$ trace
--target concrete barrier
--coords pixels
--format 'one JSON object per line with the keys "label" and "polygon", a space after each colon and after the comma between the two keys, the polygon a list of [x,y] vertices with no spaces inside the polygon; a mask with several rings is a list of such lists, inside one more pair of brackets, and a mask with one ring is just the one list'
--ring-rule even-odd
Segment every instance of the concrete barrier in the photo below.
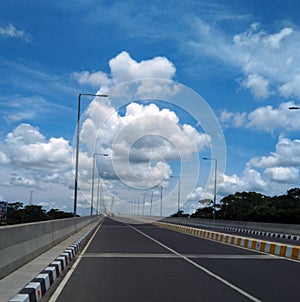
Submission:
{"label": "concrete barrier", "polygon": [[[98,224],[95,225],[95,226],[77,240],[55,259],[37,275],[24,287],[12,298],[8,302],[35,302],[40,301],[55,282],[59,276],[62,276],[67,269],[73,262],[76,256],[80,251],[86,244],[97,228]],[[101,219],[104,219],[103,215]]]}
{"label": "concrete barrier", "polygon": [[294,235],[300,235],[300,225],[292,224],[265,223],[261,222],[251,222],[241,221],[219,220],[202,219],[194,218],[177,218],[165,218],[164,221],[174,222],[177,223],[179,222],[192,224],[201,226],[214,227],[222,227],[253,230],[264,232],[274,233],[278,233]]}
{"label": "concrete barrier", "polygon": [[74,234],[82,228],[100,218],[97,216],[88,216],[86,217],[80,217],[32,223],[0,227],[0,279],[9,274],[46,251],[65,239]]}

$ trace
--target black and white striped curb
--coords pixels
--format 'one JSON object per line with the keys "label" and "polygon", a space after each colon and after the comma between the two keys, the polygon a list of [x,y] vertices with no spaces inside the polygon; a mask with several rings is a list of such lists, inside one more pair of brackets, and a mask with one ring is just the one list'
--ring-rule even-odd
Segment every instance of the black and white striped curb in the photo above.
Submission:
{"label": "black and white striped curb", "polygon": [[[208,225],[200,225],[200,224],[185,222],[187,223],[180,222],[176,222],[176,224],[182,225],[186,225],[200,228],[200,227],[209,229],[226,231],[230,231],[239,233],[250,234],[268,237],[271,238],[278,238],[292,240],[296,241],[300,241],[300,237],[299,235],[295,235],[278,233],[274,233],[270,232],[253,230],[249,229],[243,229],[231,227],[216,226]],[[169,221],[165,221],[163,222],[167,222]]]}
{"label": "black and white striped curb", "polygon": [[8,302],[36,302],[42,299],[42,298],[49,289],[54,282],[64,271],[67,267],[75,258],[79,251],[83,248],[98,226],[98,224],[82,236],[71,245],[61,254],[45,268],[21,290],[20,289],[19,293],[9,300]]}

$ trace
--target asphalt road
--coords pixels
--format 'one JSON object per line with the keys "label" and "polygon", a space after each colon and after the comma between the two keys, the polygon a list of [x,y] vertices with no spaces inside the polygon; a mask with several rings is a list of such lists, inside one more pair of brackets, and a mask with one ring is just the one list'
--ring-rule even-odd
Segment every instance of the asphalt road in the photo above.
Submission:
{"label": "asphalt road", "polygon": [[299,301],[300,263],[243,249],[230,246],[220,243],[194,237],[149,225],[133,224],[113,220],[106,218],[86,249],[55,293],[51,301],[65,302],[88,301],[122,302],[161,301],[183,302],[202,301]]}

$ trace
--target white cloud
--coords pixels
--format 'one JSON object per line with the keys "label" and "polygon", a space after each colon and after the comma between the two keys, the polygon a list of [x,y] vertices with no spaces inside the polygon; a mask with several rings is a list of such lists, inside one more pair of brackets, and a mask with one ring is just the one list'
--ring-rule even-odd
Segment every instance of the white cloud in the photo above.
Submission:
{"label": "white cloud", "polygon": [[103,86],[109,86],[109,85],[111,81],[108,76],[104,73],[100,71],[95,72],[83,71],[81,72],[75,72],[71,75],[78,81],[78,83],[82,85],[84,84],[88,84],[92,86],[98,87]]}
{"label": "white cloud", "polygon": [[247,114],[246,112],[240,113],[233,113],[226,110],[223,110],[220,115],[220,122],[226,127],[232,126],[235,127],[241,127],[245,125]]}
{"label": "white cloud", "polygon": [[253,158],[249,161],[249,165],[256,167],[262,168],[291,167],[296,165],[300,165],[300,140],[293,140],[280,136],[277,144],[276,145],[276,151],[267,156],[257,157]]}
{"label": "white cloud", "polygon": [[165,57],[158,56],[151,59],[145,60],[138,62],[132,58],[125,50],[109,61],[110,74],[106,74],[102,71],[90,72],[89,71],[75,72],[73,73],[73,77],[81,84],[89,84],[93,86],[103,87],[107,87],[115,85],[127,81],[145,78],[154,78],[171,79],[175,76],[176,69],[172,62],[171,62]]}
{"label": "white cloud", "polygon": [[257,98],[267,98],[269,97],[271,93],[269,90],[269,81],[264,78],[263,77],[256,74],[249,74],[242,82],[242,86],[250,90],[251,93]]}
{"label": "white cloud", "polygon": [[297,74],[284,84],[282,84],[279,88],[279,92],[285,97],[300,97],[300,75]]}
{"label": "white cloud", "polygon": [[6,158],[2,163],[9,162],[13,165],[17,166],[26,167],[26,169],[45,169],[60,170],[71,166],[71,161],[72,151],[68,142],[62,138],[51,138],[47,141],[45,137],[40,133],[39,129],[28,124],[19,124],[12,132],[8,133],[5,140],[5,144],[1,146],[1,150],[2,154],[5,154]]}
{"label": "white cloud", "polygon": [[17,29],[14,25],[10,23],[6,26],[0,26],[0,36],[11,38],[18,38],[27,42],[28,42],[31,40],[31,36],[29,34],[22,30]]}
{"label": "white cloud", "polygon": [[131,58],[127,52],[123,51],[118,55],[114,58],[109,61],[109,64],[111,71],[112,78],[118,83],[131,80],[145,78],[156,78],[171,79],[175,75],[176,69],[174,65],[165,57],[154,57],[153,59],[145,60],[138,62]]}
{"label": "white cloud", "polygon": [[32,187],[36,186],[37,184],[34,178],[29,176],[22,175],[15,173],[11,173],[10,176],[9,180],[2,184],[3,185],[15,186]]}
{"label": "white cloud", "polygon": [[263,39],[264,42],[268,44],[272,47],[275,48],[279,48],[281,43],[284,38],[292,34],[293,33],[293,29],[291,28],[284,28],[278,33],[267,36]]}
{"label": "white cloud", "polygon": [[[136,103],[132,103],[127,106],[125,117],[119,117],[119,124],[123,126],[117,134],[113,144],[113,153],[117,159],[118,170],[132,173],[137,176],[136,171],[140,171],[144,175],[143,179],[157,180],[169,175],[172,173],[167,162],[171,160],[178,160],[190,157],[192,153],[201,150],[209,146],[209,141],[206,135],[199,133],[191,125],[186,125],[180,126],[178,118],[174,112],[167,109],[160,109],[154,104],[144,106]],[[128,155],[130,159],[131,171],[125,168],[128,163]],[[149,162],[153,162],[153,166],[149,166]]]}
{"label": "white cloud", "polygon": [[249,90],[256,98],[267,98],[272,94],[278,92],[285,97],[295,96],[300,98],[299,81],[299,75],[300,53],[297,51],[300,47],[300,33],[298,29],[287,27],[280,28],[276,33],[270,33],[263,29],[259,23],[252,24],[249,29],[245,31],[230,37],[224,32],[206,23],[202,20],[195,21],[196,34],[198,31],[198,36],[195,40],[190,42],[189,45],[197,49],[198,54],[212,57],[224,62],[240,70],[243,74],[242,79],[240,82],[242,87]]}
{"label": "white cloud", "polygon": [[270,105],[259,107],[252,111],[248,113],[234,113],[224,110],[220,116],[220,120],[225,127],[245,127],[259,130],[263,131],[272,132],[279,129],[284,129],[288,131],[296,130],[300,128],[300,122],[299,115],[295,112],[289,110],[289,107],[298,106],[298,105],[291,101],[282,103],[276,108]]}
{"label": "white cloud", "polygon": [[267,168],[264,173],[269,177],[271,181],[279,182],[284,183],[297,183],[297,182],[299,178],[299,171],[297,168],[293,167],[273,167],[271,168]]}
{"label": "white cloud", "polygon": [[247,191],[266,191],[267,187],[267,182],[262,178],[260,173],[256,170],[251,168],[246,168],[241,176],[235,175],[237,174],[229,175],[224,175],[224,177],[223,181],[220,186],[219,193],[220,194],[222,195],[233,194],[236,192]]}
{"label": "white cloud", "polygon": [[224,175],[223,181],[220,185],[218,195],[223,196],[237,192],[246,191],[256,191],[268,195],[276,193],[281,194],[289,189],[291,185],[297,185],[299,181],[299,169],[296,167],[300,165],[300,140],[293,140],[283,137],[279,137],[278,143],[276,145],[276,151],[271,153],[267,156],[255,157],[249,160],[243,173],[240,175],[235,174],[231,175]]}
{"label": "white cloud", "polygon": [[[187,159],[194,153],[209,147],[210,141],[210,137],[203,133],[198,132],[195,128],[188,124],[180,125],[178,117],[175,112],[169,109],[160,109],[156,104],[152,103],[145,105],[134,102],[127,105],[123,114],[121,115],[112,108],[108,102],[92,102],[87,111],[86,119],[83,123],[80,138],[87,149],[86,157],[92,158],[94,152],[102,154],[109,154],[109,157],[96,157],[99,164],[100,170],[109,173],[109,177],[115,177],[115,173],[130,186],[150,187],[155,185],[173,173],[169,163],[170,161]],[[80,153],[80,171],[91,171],[92,161],[84,159]],[[85,180],[88,181],[88,174]],[[105,114],[109,116],[108,120]]]}
{"label": "white cloud", "polygon": [[0,164],[8,164],[10,163],[10,159],[9,158],[6,154],[6,153],[0,150]]}

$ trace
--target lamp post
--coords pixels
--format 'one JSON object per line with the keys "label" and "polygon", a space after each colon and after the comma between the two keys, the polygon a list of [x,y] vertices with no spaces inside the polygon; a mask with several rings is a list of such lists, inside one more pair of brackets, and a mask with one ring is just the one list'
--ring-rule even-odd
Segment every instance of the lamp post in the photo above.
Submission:
{"label": "lamp post", "polygon": [[100,214],[99,213],[99,195],[101,192],[100,193],[101,188],[100,183],[100,177],[98,176],[97,192],[97,198],[96,211],[96,215]]}
{"label": "lamp post", "polygon": [[215,212],[216,196],[216,192],[217,176],[217,158],[212,158],[204,157],[201,159],[206,160],[211,160],[215,161],[215,165],[214,186],[214,191],[213,208],[213,220],[215,220]]}
{"label": "lamp post", "polygon": [[94,153],[93,156],[93,162],[92,177],[92,185],[91,200],[91,217],[93,214],[93,197],[94,193],[93,195],[94,191],[94,175],[95,163],[95,159],[96,155],[105,156],[109,156],[108,154]]}
{"label": "lamp post", "polygon": [[160,189],[161,187],[160,194],[160,217],[162,217],[162,196],[163,188],[161,185]]}
{"label": "lamp post", "polygon": [[292,110],[296,110],[300,109],[300,107],[296,106],[292,106],[287,109]]}
{"label": "lamp post", "polygon": [[180,176],[170,176],[170,178],[177,178],[178,180],[178,207],[177,212],[179,215],[180,205]]}
{"label": "lamp post", "polygon": [[143,193],[143,210],[142,215],[144,216],[145,202],[145,194],[147,193]]}
{"label": "lamp post", "polygon": [[150,204],[150,216],[152,216],[152,210],[153,196],[153,191],[151,191],[151,195]]}
{"label": "lamp post", "polygon": [[74,206],[73,213],[75,217],[77,214],[77,201],[78,177],[79,157],[79,147],[80,127],[80,110],[81,96],[85,96],[104,97],[108,97],[108,95],[104,94],[95,94],[83,93],[79,93],[78,96],[77,118],[77,128],[76,143],[76,147],[75,172],[75,176],[74,195]]}

